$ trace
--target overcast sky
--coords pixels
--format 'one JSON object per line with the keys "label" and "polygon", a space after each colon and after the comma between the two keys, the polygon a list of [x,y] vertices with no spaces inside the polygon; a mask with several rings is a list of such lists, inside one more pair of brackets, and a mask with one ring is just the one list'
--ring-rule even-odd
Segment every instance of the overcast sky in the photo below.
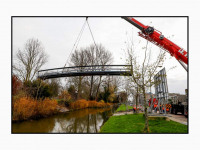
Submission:
{"label": "overcast sky", "polygon": [[[33,37],[39,39],[43,43],[46,52],[49,56],[49,61],[40,69],[48,69],[52,68],[63,67],[67,60],[85,20],[85,17],[55,17],[51,18],[39,17],[22,17],[24,18],[17,17],[13,17],[13,54],[15,54],[18,49],[23,49],[24,44],[28,39]],[[138,56],[143,56],[145,52],[140,49],[146,45],[146,40],[138,36],[139,30],[125,20],[119,17],[89,17],[88,20],[95,39],[96,43],[102,43],[107,49],[113,53],[114,59],[113,64],[125,64],[124,59],[120,59],[124,53],[122,49],[126,48],[126,43],[127,38],[126,33],[132,36],[133,34],[133,40],[137,47]],[[187,17],[146,17],[136,17],[136,19],[145,25],[153,26],[158,30],[162,32],[165,37],[170,37],[169,39],[176,44],[183,48],[187,51]],[[185,94],[185,90],[187,87],[187,73],[175,58],[169,59],[171,55],[167,54],[167,58],[163,66],[166,68],[167,74],[168,87],[169,93],[178,93]],[[89,29],[86,25],[83,34],[79,43],[78,48],[87,46],[94,43],[93,42]],[[154,50],[155,56],[159,49],[159,48],[152,44],[152,47],[155,51]],[[172,66],[177,66],[174,70],[169,70]]]}

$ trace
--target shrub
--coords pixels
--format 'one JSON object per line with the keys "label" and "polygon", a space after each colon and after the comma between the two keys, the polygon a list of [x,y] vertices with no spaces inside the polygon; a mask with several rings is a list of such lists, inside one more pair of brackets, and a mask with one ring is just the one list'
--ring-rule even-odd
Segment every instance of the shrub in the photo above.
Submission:
{"label": "shrub", "polygon": [[58,99],[70,100],[71,98],[71,96],[67,90],[63,91],[61,91],[61,93],[58,97],[60,98]]}
{"label": "shrub", "polygon": [[101,103],[105,103],[104,100],[100,100]]}
{"label": "shrub", "polygon": [[22,98],[26,97],[26,95],[25,91],[22,90],[18,91],[18,93],[16,95],[12,96],[13,100],[13,101],[20,100],[18,99]]}
{"label": "shrub", "polygon": [[70,106],[71,109],[79,109],[88,108],[89,104],[88,106],[88,101],[87,101],[83,99],[77,101],[76,102],[72,102]]}
{"label": "shrub", "polygon": [[38,114],[41,116],[47,116],[53,114],[57,112],[57,104],[58,104],[56,100],[50,100],[49,98],[45,98],[45,99],[39,102],[38,109]]}
{"label": "shrub", "polygon": [[28,95],[34,98],[39,99],[44,99],[46,97],[51,97],[53,96],[53,92],[51,87],[50,84],[46,83],[43,80],[37,79],[36,80],[24,82],[24,89]]}
{"label": "shrub", "polygon": [[13,120],[25,120],[38,117],[45,116],[56,113],[57,111],[57,101],[55,100],[51,100],[48,98],[47,98],[42,101],[40,99],[40,101],[33,99],[29,97],[22,97],[14,102],[13,107]]}
{"label": "shrub", "polygon": [[77,110],[77,109],[92,108],[100,108],[107,107],[111,105],[110,103],[99,102],[93,101],[87,101],[83,99],[77,101],[75,102],[71,102],[69,105],[71,110],[72,109]]}
{"label": "shrub", "polygon": [[97,103],[99,102],[93,101],[88,101],[88,107],[92,108],[93,107],[97,107]]}
{"label": "shrub", "polygon": [[29,118],[37,115],[37,108],[38,103],[37,101],[27,97],[22,97],[24,98],[20,98],[20,99],[15,101],[14,103],[13,110],[13,118],[16,120],[25,120]]}
{"label": "shrub", "polygon": [[98,108],[102,108],[106,106],[105,105],[106,103],[99,102],[97,105]]}
{"label": "shrub", "polygon": [[[12,109],[13,110],[15,102],[21,98],[25,97],[25,95],[26,95],[24,91],[20,90],[20,92],[19,90],[17,94],[18,95],[12,96]],[[12,115],[13,115],[13,111],[12,111]]]}

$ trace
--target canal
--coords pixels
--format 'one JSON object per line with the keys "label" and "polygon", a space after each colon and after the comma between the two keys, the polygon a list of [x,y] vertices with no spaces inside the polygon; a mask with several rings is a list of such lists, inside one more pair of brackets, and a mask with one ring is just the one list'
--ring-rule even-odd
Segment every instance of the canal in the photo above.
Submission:
{"label": "canal", "polygon": [[112,116],[117,107],[113,107],[109,108],[90,108],[74,111],[68,112],[64,114],[61,114],[52,116],[45,118],[41,118],[37,120],[28,121],[24,121],[19,123],[12,123],[12,133],[97,133],[99,132],[102,125],[107,121],[110,116]]}

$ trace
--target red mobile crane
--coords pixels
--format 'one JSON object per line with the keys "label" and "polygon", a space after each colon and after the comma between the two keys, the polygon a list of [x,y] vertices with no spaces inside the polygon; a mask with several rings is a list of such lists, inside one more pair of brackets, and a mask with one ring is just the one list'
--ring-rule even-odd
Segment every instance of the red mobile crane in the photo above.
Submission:
{"label": "red mobile crane", "polygon": [[[184,49],[180,47],[168,39],[164,37],[161,32],[153,28],[154,27],[146,26],[144,25],[135,19],[131,17],[121,17],[136,27],[140,30],[142,31],[140,32],[138,32],[141,37],[147,40],[156,45],[162,49],[168,52],[173,56],[176,58],[186,71],[188,71],[186,65],[185,67],[185,63],[187,65],[188,64],[188,60],[187,53]],[[181,103],[179,107],[179,105],[174,105],[174,107],[172,107],[172,113],[178,114],[176,113],[178,112],[176,111],[181,110],[182,114],[184,114],[187,118],[188,114],[188,105],[181,105]],[[182,108],[179,108],[180,107]]]}
{"label": "red mobile crane", "polygon": [[188,63],[187,52],[185,50],[174,43],[172,42],[168,39],[164,37],[161,32],[153,28],[154,27],[146,26],[144,25],[135,19],[131,17],[121,17],[136,27],[140,30],[142,31],[140,32],[138,32],[141,37],[147,40],[156,45],[162,49],[170,53],[172,57],[173,56],[174,56],[184,68],[187,72],[187,67],[186,68],[185,64],[187,65]]}

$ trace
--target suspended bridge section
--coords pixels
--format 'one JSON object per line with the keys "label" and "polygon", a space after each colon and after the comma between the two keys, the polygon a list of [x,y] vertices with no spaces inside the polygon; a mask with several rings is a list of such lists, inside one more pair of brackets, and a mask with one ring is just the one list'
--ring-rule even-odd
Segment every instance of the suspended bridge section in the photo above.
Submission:
{"label": "suspended bridge section", "polygon": [[42,79],[42,80],[54,78],[66,77],[83,76],[98,76],[105,75],[118,76],[122,75],[127,76],[131,76],[131,65],[94,65],[90,66],[78,66],[70,67],[56,68],[43,70],[39,70],[38,73],[38,78]]}

